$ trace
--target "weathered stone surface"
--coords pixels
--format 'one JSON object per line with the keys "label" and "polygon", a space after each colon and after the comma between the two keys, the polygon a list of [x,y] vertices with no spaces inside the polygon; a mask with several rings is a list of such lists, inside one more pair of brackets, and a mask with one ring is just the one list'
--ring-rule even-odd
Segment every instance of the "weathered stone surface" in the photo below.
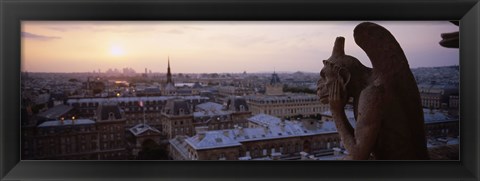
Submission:
{"label": "weathered stone surface", "polygon": [[[355,43],[365,51],[372,63],[373,69],[366,67],[357,59],[344,53],[344,37],[337,37],[331,57],[324,61],[324,68],[320,71],[317,93],[322,103],[329,104],[338,130],[345,146],[350,153],[349,158],[356,160],[365,160],[371,158],[383,160],[417,160],[428,159],[425,137],[423,115],[419,92],[414,78],[411,72],[404,52],[394,37],[388,30],[374,23],[365,22],[358,25],[354,30]],[[357,122],[355,129],[350,125],[345,115],[344,108],[349,98],[353,98],[354,113]]]}
{"label": "weathered stone surface", "polygon": [[[456,32],[444,33],[441,34],[441,36],[442,40],[438,43],[442,46],[448,48],[459,48],[459,33],[457,30]],[[459,26],[459,21],[450,21],[457,26]]]}

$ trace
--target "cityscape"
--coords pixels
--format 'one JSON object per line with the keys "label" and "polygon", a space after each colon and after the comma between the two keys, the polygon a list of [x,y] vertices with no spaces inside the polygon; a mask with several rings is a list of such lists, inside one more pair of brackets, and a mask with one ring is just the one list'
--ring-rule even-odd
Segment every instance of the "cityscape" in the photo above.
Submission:
{"label": "cityscape", "polygon": [[[61,33],[74,32],[79,36],[85,22],[76,23],[54,22],[28,22],[23,25],[22,39],[25,43],[22,52],[21,94],[22,98],[21,110],[22,160],[340,160],[349,154],[338,133],[328,104],[322,104],[317,95],[317,83],[323,59],[327,58],[329,54],[320,54],[310,60],[290,60],[293,64],[283,65],[280,54],[271,60],[257,61],[252,65],[235,64],[236,60],[206,62],[207,66],[219,68],[200,69],[195,62],[191,65],[182,63],[172,49],[166,53],[161,53],[151,65],[146,61],[130,62],[122,66],[110,61],[106,66],[66,66],[61,63],[47,65],[35,63],[35,56],[45,59],[49,57],[33,47],[68,38]],[[406,52],[414,76],[420,93],[424,116],[427,145],[431,160],[459,160],[459,53],[437,45],[441,38],[439,33],[434,40],[437,44],[425,45],[439,48],[427,53],[446,50],[448,55],[432,56],[431,59],[450,59],[444,63],[439,60],[432,63],[412,62],[428,56],[423,53],[418,54]],[[106,50],[113,60],[126,59],[128,52],[123,45],[107,46]],[[179,23],[171,23],[184,29],[176,31],[168,30],[169,35],[186,34],[186,29],[194,31],[207,31],[208,29],[197,24],[189,26]],[[124,28],[128,25],[105,22],[105,27],[99,26],[89,32],[108,33],[110,26]],[[453,24],[435,22],[428,26],[448,27],[439,32],[459,30]],[[354,110],[350,104],[344,109],[350,123],[355,128]],[[40,28],[59,33],[58,35],[39,35]],[[240,29],[244,26],[260,30],[255,24],[233,25]],[[331,46],[325,52],[330,51],[334,38],[323,40]],[[302,24],[282,24],[282,26],[306,26]],[[222,57],[232,53],[218,52]],[[288,61],[294,55],[284,55]],[[253,52],[251,56],[265,56]],[[132,27],[145,26],[133,23]],[[354,55],[366,59],[365,55]],[[408,41],[399,38],[400,43]],[[62,57],[62,62],[69,61]],[[417,43],[421,46],[427,43]]]}

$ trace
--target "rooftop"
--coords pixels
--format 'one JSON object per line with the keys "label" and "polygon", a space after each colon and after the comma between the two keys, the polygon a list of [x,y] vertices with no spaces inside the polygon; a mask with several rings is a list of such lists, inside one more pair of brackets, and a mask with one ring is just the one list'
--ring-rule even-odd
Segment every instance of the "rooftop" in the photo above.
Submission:
{"label": "rooftop", "polygon": [[200,104],[196,105],[196,108],[201,110],[210,111],[214,111],[212,110],[219,111],[223,109],[223,105],[217,103],[211,102],[207,102]]}
{"label": "rooftop", "polygon": [[453,121],[457,121],[459,119],[454,119],[450,117],[445,113],[442,112],[438,110],[423,109],[424,115],[424,122],[427,123],[436,123]]}
{"label": "rooftop", "polygon": [[138,124],[128,130],[134,135],[137,136],[145,132],[150,130],[151,131],[158,133],[160,133],[160,131],[155,128],[152,127],[146,124],[141,123],[139,124]]}
{"label": "rooftop", "polygon": [[211,102],[205,102],[207,103],[203,103],[196,106],[197,110],[196,108],[197,111],[193,113],[194,117],[198,117],[215,116],[228,115],[231,113],[228,111],[223,110],[224,108],[224,106],[220,104]]}
{"label": "rooftop", "polygon": [[278,95],[254,95],[246,96],[246,98],[250,101],[265,101],[292,100],[307,100],[318,101],[318,96],[317,96],[313,94],[292,93],[288,93],[290,94]]}
{"label": "rooftop", "polygon": [[82,125],[95,124],[95,121],[88,119],[77,119],[75,120],[64,120],[63,122],[60,120],[48,121],[44,122],[37,126],[38,127],[54,127],[59,126],[76,125]]}
{"label": "rooftop", "polygon": [[64,114],[68,112],[72,109],[72,107],[67,105],[58,105],[49,109],[44,112],[38,114],[37,116],[40,117],[48,119],[57,119]]}
{"label": "rooftop", "polygon": [[[255,118],[254,120],[262,122],[261,126],[254,128],[245,128],[237,127],[236,129],[232,129],[209,131],[202,133],[198,133],[194,136],[186,139],[186,142],[196,150],[217,148],[235,146],[239,146],[243,142],[262,140],[274,139],[291,137],[308,136],[312,135],[336,133],[337,131],[333,121],[327,121],[320,125],[318,121],[286,121],[282,122],[267,115],[262,115]],[[261,116],[265,118],[264,120],[260,120]]]}
{"label": "rooftop", "polygon": [[149,97],[119,97],[99,98],[71,98],[67,100],[67,103],[80,103],[101,102],[134,102],[145,101],[143,102],[150,101],[164,101],[175,98],[181,98],[189,100],[198,100],[203,99],[201,100],[206,100],[210,99],[208,97],[196,96],[151,96]]}
{"label": "rooftop", "polygon": [[277,125],[281,123],[281,119],[277,117],[261,113],[263,114],[258,114],[249,118],[248,117],[248,121],[255,123],[259,125],[267,125],[267,126],[272,124],[273,125]]}

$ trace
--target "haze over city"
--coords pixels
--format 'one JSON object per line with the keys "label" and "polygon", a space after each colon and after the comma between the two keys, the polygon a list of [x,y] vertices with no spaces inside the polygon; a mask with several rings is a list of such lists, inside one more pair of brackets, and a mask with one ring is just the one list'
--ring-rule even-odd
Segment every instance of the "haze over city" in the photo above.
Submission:
{"label": "haze over city", "polygon": [[[225,72],[239,73],[244,71],[251,72],[286,72],[302,71],[307,72],[319,72],[324,65],[320,62],[330,56],[334,40],[338,35],[346,38],[345,52],[357,58],[365,65],[371,67],[371,63],[366,55],[355,43],[353,37],[353,29],[360,22],[346,21],[305,21],[301,22],[227,21],[214,22],[196,21],[124,21],[120,22],[96,21],[24,21],[22,25],[22,71],[35,72],[89,72],[114,68],[121,69],[129,66],[138,72],[143,72],[145,67],[154,72],[165,72],[168,56],[175,73],[202,73]],[[459,65],[459,50],[441,47],[438,43],[441,39],[440,34],[459,30],[458,26],[446,21],[385,22],[375,22],[390,30],[402,47],[408,59],[411,68]]]}

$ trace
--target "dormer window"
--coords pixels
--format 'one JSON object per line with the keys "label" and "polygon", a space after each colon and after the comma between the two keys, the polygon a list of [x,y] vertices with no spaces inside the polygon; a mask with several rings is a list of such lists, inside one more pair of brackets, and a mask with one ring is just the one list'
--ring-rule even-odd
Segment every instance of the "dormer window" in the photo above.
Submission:
{"label": "dormer window", "polygon": [[246,110],[245,109],[244,105],[240,105],[239,107],[241,112],[242,110],[242,112]]}
{"label": "dormer window", "polygon": [[184,114],[184,109],[182,108],[179,109],[179,114],[182,115]]}

